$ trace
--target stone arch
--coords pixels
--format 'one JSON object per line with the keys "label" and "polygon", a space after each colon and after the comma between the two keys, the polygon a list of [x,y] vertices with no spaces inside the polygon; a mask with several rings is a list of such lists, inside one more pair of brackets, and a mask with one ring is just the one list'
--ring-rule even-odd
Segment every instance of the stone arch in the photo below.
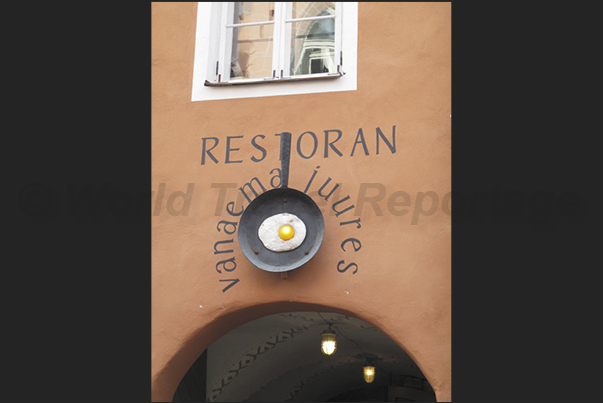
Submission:
{"label": "stone arch", "polygon": [[429,371],[425,371],[420,358],[415,355],[405,345],[403,335],[393,333],[386,324],[381,323],[363,312],[355,312],[349,309],[329,305],[312,303],[281,301],[252,305],[226,311],[212,320],[196,329],[187,340],[182,343],[180,348],[171,358],[153,380],[152,401],[171,401],[180,382],[195,360],[213,343],[231,331],[249,322],[271,315],[292,312],[302,312],[306,311],[335,313],[359,319],[371,325],[386,335],[404,351],[420,369],[438,396],[437,386],[431,382]]}

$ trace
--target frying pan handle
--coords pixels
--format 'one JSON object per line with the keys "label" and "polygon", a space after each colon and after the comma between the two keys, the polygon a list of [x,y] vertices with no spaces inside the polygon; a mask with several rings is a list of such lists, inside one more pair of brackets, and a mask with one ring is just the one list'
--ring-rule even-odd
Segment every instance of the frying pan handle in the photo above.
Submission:
{"label": "frying pan handle", "polygon": [[281,188],[287,188],[288,186],[289,171],[290,159],[291,137],[291,132],[284,132],[280,134],[281,142],[280,150],[281,170]]}

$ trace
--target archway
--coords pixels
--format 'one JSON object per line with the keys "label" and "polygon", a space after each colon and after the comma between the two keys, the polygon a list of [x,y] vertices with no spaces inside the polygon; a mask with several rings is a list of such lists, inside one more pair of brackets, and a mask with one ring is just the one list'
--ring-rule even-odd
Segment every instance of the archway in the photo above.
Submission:
{"label": "archway", "polygon": [[[173,401],[207,401],[212,402],[235,401],[280,401],[436,401],[433,389],[415,362],[386,334],[369,323],[348,313],[334,312],[329,310],[315,311],[302,310],[274,313],[251,320],[231,330],[210,345],[188,370],[174,394]],[[330,328],[337,334],[337,351],[329,357],[320,352],[321,332]],[[364,381],[362,368],[369,360],[376,369],[375,380],[369,384]]]}

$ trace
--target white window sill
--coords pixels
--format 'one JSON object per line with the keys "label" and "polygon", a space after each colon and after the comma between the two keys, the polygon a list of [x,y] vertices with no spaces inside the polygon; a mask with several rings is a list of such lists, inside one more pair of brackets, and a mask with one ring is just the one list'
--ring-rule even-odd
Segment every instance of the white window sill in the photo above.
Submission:
{"label": "white window sill", "polygon": [[329,74],[312,75],[292,77],[256,79],[233,80],[229,82],[213,83],[207,80],[206,79],[204,85],[212,87],[218,87],[238,85],[257,84],[270,83],[282,83],[302,81],[307,81],[325,79],[333,79],[341,77],[346,73],[327,73]]}

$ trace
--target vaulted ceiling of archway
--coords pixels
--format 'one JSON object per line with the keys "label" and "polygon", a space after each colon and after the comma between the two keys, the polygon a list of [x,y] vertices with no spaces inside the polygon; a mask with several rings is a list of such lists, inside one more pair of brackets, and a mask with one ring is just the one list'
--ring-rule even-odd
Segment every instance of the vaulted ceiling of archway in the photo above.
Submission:
{"label": "vaulted ceiling of archway", "polygon": [[[405,380],[405,385],[420,390],[433,392],[420,370],[408,355],[385,334],[362,320],[333,313],[295,312],[267,316],[244,325],[227,334],[208,348],[207,365],[207,397],[210,402],[233,401],[324,401],[348,391],[367,386],[363,379],[362,368],[368,358],[372,358],[376,369],[376,377],[371,386],[385,386]],[[321,333],[329,328],[327,322],[331,324],[337,335],[337,351],[331,356],[324,356],[320,350]]]}

